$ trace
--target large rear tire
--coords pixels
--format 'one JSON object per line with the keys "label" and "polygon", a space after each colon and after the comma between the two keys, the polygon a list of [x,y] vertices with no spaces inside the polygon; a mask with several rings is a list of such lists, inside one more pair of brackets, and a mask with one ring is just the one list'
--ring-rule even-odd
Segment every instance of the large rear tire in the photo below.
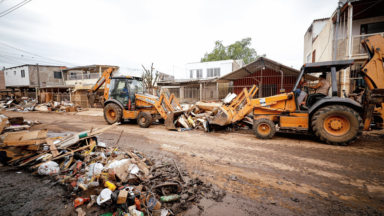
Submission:
{"label": "large rear tire", "polygon": [[253,129],[255,136],[259,139],[270,139],[274,136],[276,132],[276,128],[274,122],[268,119],[262,118],[263,119],[254,120]]}
{"label": "large rear tire", "polygon": [[104,109],[104,117],[108,124],[113,124],[117,122],[121,122],[122,120],[122,109],[118,105],[113,103],[110,103],[106,105]]}
{"label": "large rear tire", "polygon": [[148,128],[152,123],[153,119],[152,120],[152,115],[146,112],[140,112],[137,118],[137,122],[140,127],[144,128]]}
{"label": "large rear tire", "polygon": [[332,145],[347,145],[354,141],[362,134],[363,126],[362,118],[360,116],[356,111],[348,107],[340,105],[331,105],[322,108],[315,112],[315,113],[312,117],[312,124],[311,122],[312,129],[316,136],[322,141]]}

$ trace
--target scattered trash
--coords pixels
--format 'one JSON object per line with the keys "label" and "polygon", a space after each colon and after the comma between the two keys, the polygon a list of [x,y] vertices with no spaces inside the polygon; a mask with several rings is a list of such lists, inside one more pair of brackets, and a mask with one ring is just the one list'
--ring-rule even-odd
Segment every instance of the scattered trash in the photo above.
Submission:
{"label": "scattered trash", "polygon": [[78,216],[85,216],[86,214],[83,210],[82,208],[78,208],[77,207],[76,212],[78,212]]}
{"label": "scattered trash", "polygon": [[[103,208],[109,208],[112,212],[103,215],[158,215],[163,216],[176,215],[198,204],[200,199],[207,195],[211,197],[214,201],[221,202],[226,193],[224,190],[215,191],[210,184],[206,184],[198,178],[191,178],[188,172],[180,167],[175,160],[168,159],[164,161],[159,161],[145,156],[142,152],[126,149],[112,148],[98,142],[97,135],[117,125],[115,124],[99,130],[90,130],[61,137],[47,138],[48,130],[28,131],[21,131],[13,133],[4,133],[2,137],[4,142],[0,147],[0,159],[2,164],[23,167],[33,170],[40,175],[47,175],[49,179],[43,179],[44,184],[62,184],[66,190],[65,197],[71,198],[78,215],[85,215],[85,209],[78,206],[85,205],[88,210],[96,203]],[[0,114],[0,129],[5,128],[9,118]],[[19,118],[11,120],[18,123],[25,120]],[[191,117],[185,121],[193,126]]]}
{"label": "scattered trash", "polygon": [[171,195],[167,196],[164,196],[160,197],[160,201],[163,202],[173,202],[180,199],[180,195]]}
{"label": "scattered trash", "polygon": [[75,208],[81,205],[85,204],[85,203],[90,201],[90,198],[85,198],[79,197],[75,199],[73,203],[74,203],[74,206]]}
{"label": "scattered trash", "polygon": [[38,174],[41,175],[51,175],[56,174],[58,173],[60,169],[58,164],[52,161],[49,161],[39,166],[38,170]]}
{"label": "scattered trash", "polygon": [[109,189],[103,189],[100,194],[97,198],[97,204],[100,205],[103,203],[104,203],[111,199],[112,191]]}
{"label": "scattered trash", "polygon": [[36,100],[37,99],[33,99],[24,97],[22,100],[18,99],[11,99],[5,103],[1,104],[0,109],[4,109],[7,111],[11,111],[26,112],[31,111],[52,112],[75,112],[82,111],[81,106],[73,102],[63,101],[57,102],[59,101],[54,101],[52,100],[46,103],[38,104]]}

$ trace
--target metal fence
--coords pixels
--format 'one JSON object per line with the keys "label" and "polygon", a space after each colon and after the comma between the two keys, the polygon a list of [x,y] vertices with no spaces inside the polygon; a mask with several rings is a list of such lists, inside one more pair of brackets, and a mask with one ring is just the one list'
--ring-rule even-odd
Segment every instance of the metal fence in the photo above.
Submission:
{"label": "metal fence", "polygon": [[190,102],[195,102],[200,101],[200,88],[184,88],[184,99],[180,101],[181,103]]}
{"label": "metal fence", "polygon": [[371,36],[376,35],[380,35],[384,37],[384,33],[376,33],[374,34],[370,34],[360,35],[352,36],[352,55],[367,55],[367,53],[363,47],[361,43],[361,41]]}
{"label": "metal fence", "polygon": [[78,74],[68,75],[68,80],[75,80],[90,79],[98,79],[100,78],[100,74],[98,73],[93,73],[89,74]]}
{"label": "metal fence", "polygon": [[80,91],[76,91],[75,94],[71,95],[72,97],[72,102],[73,102],[79,105],[83,108],[88,108],[89,106],[87,94],[86,93],[88,92]]}

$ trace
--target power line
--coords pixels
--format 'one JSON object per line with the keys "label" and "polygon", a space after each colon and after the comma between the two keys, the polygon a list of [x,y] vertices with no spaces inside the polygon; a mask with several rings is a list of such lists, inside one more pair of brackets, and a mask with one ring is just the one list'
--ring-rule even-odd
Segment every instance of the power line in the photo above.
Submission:
{"label": "power line", "polygon": [[71,63],[60,61],[53,59],[52,59],[42,56],[26,51],[19,49],[15,47],[9,45],[2,42],[0,42],[1,45],[14,49],[18,50],[19,51],[27,53],[41,58],[46,59],[57,62],[62,63],[69,65],[71,65],[78,66],[76,65]]}
{"label": "power line", "polygon": [[[46,60],[41,60],[40,57],[29,56],[27,55],[23,55],[12,53],[1,51],[0,52],[1,53],[3,53],[3,55],[13,58],[30,59],[36,61],[47,62],[51,63],[54,61]],[[57,64],[56,61],[55,64]]]}
{"label": "power line", "polygon": [[[45,60],[46,61],[38,59],[32,57],[32,58],[27,57],[15,56],[8,55],[4,54],[1,55],[8,57],[9,58],[20,60],[18,59],[23,59],[24,62],[24,60],[27,61],[32,61],[33,63],[40,62],[46,64],[58,65],[57,64],[57,63],[52,62]],[[64,66],[63,64],[62,66]]]}
{"label": "power line", "polygon": [[2,12],[0,12],[0,14],[6,13],[8,11],[13,9],[22,4],[26,2],[28,0],[25,0],[17,4],[6,10]]}
{"label": "power line", "polygon": [[19,4],[14,6],[7,10],[0,13],[0,18],[10,13],[26,4],[30,2],[32,0],[26,0],[28,1],[24,1],[20,3]]}
{"label": "power line", "polygon": [[24,64],[24,63],[13,60],[6,57],[0,54],[0,56],[8,60],[18,63]]}

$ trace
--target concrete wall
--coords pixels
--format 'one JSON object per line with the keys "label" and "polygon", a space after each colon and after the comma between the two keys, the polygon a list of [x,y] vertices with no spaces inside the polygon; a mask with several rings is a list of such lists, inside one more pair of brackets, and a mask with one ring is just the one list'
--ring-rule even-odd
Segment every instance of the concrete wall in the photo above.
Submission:
{"label": "concrete wall", "polygon": [[[193,70],[202,69],[203,77],[201,78],[207,78],[207,69],[216,68],[220,68],[220,76],[223,76],[231,72],[232,72],[233,65],[231,64],[235,64],[233,60],[226,60],[222,61],[205,62],[199,63],[190,63],[186,65],[186,72],[182,78],[183,79],[190,79],[190,70]],[[194,77],[192,78],[196,78],[196,74],[194,72]]]}
{"label": "concrete wall", "polygon": [[[4,73],[5,75],[5,84],[7,87],[18,86],[26,86],[30,85],[29,74],[29,67],[27,66],[20,66],[22,67],[17,67],[9,68],[5,69]],[[21,70],[24,70],[25,72],[25,77],[21,77]]]}
{"label": "concrete wall", "polygon": [[332,51],[333,43],[332,44],[333,38],[333,26],[332,21],[333,20],[329,19],[315,41],[313,42],[312,47],[312,53],[315,49],[316,50],[316,54],[315,59],[316,62],[330,61],[333,59],[333,55]]}
{"label": "concrete wall", "polygon": [[323,28],[325,27],[328,22],[328,20],[315,20],[311,25],[304,36],[304,50],[303,63],[306,63],[312,62],[312,58],[307,62],[307,59],[308,55],[312,53],[313,49],[312,50],[313,42],[318,35],[322,32]]}
{"label": "concrete wall", "polygon": [[307,57],[312,51],[312,32],[307,31],[304,37],[304,48],[303,59],[303,63],[307,63]]}
{"label": "concrete wall", "polygon": [[[39,66],[40,81],[40,85],[43,86],[44,81],[46,85],[47,86],[64,85],[63,81],[61,78],[59,79],[54,78],[54,72],[61,72],[61,67],[59,66]],[[29,66],[29,71],[30,85],[38,85],[38,81],[37,70],[36,66]]]}

